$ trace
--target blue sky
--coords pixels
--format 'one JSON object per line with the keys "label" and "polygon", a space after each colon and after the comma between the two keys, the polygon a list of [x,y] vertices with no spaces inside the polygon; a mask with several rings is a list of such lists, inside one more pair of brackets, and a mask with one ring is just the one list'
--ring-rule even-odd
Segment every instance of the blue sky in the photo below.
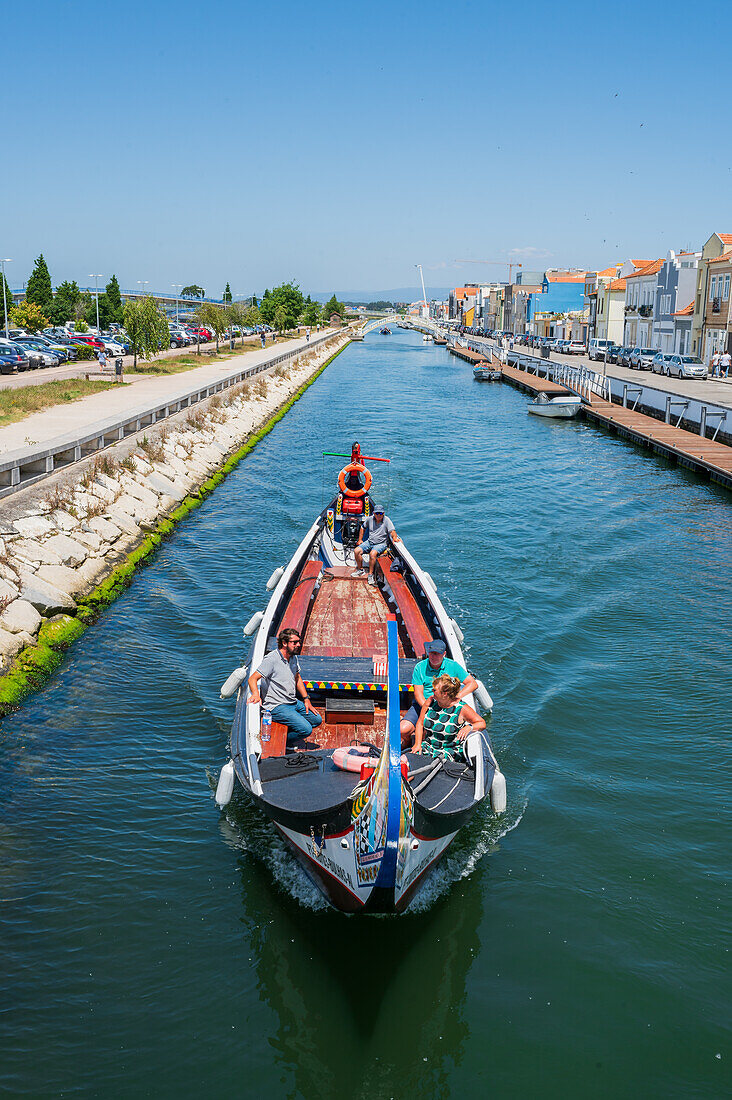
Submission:
{"label": "blue sky", "polygon": [[528,266],[604,266],[627,256],[652,258],[674,248],[701,245],[713,231],[732,232],[732,160],[726,135],[727,79],[718,44],[730,41],[732,5],[656,2],[459,3],[304,4],[281,0],[278,4],[134,0],[119,4],[38,2],[5,10],[4,119],[6,166],[0,251],[12,286],[21,285],[42,250],[55,281],[116,272],[123,287],[198,282],[219,295],[226,281],[241,295],[293,277],[307,290],[380,289],[410,285],[420,261],[429,287],[504,275],[502,268],[455,265],[454,258],[521,259]]}

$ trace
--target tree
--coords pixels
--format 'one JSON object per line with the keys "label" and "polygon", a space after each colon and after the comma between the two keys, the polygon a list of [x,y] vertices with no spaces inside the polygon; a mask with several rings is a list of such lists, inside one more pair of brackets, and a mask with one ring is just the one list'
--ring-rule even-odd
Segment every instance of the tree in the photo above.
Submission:
{"label": "tree", "polygon": [[337,313],[343,319],[345,312],[345,307],[336,297],[334,293],[331,298],[323,307],[322,313],[323,319],[328,323],[332,314]]}
{"label": "tree", "polygon": [[50,319],[54,325],[63,325],[75,318],[76,307],[80,300],[81,294],[76,281],[65,281],[58,286],[50,312]]}
{"label": "tree", "polygon": [[10,318],[13,323],[31,333],[39,332],[49,324],[48,320],[37,304],[26,300],[20,303],[9,310]]}
{"label": "tree", "polygon": [[196,312],[196,317],[200,324],[214,332],[216,339],[216,351],[219,352],[219,339],[228,326],[227,311],[221,309],[211,303],[203,303]]}
{"label": "tree", "polygon": [[117,277],[113,274],[105,289],[105,293],[110,313],[109,322],[121,323],[123,318],[123,306],[121,294]]}
{"label": "tree", "polygon": [[28,280],[26,291],[26,301],[37,305],[48,317],[51,313],[53,302],[53,293],[50,275],[43,254],[40,254],[35,263],[34,268]]}
{"label": "tree", "polygon": [[304,301],[303,296],[298,285],[290,282],[274,288],[271,292],[265,291],[260,308],[261,317],[267,324],[274,325],[281,331],[292,328],[297,324],[302,312]]}
{"label": "tree", "polygon": [[255,306],[251,306],[243,311],[242,322],[245,327],[256,328],[262,321],[260,310]]}
{"label": "tree", "polygon": [[184,287],[181,291],[180,298],[200,298],[205,297],[205,292],[203,288],[193,283],[192,285]]}
{"label": "tree", "polygon": [[307,325],[314,326],[320,321],[320,307],[318,303],[312,301],[308,304],[306,304],[304,315],[304,320]]}
{"label": "tree", "polygon": [[149,359],[163,347],[168,347],[170,337],[167,318],[152,297],[147,296],[127,302],[124,307],[124,325],[131,343],[134,357],[134,367],[136,367],[138,354],[143,358]]}
{"label": "tree", "polygon": [[6,319],[5,314],[5,303],[7,303],[8,317],[13,306],[13,298],[8,283],[1,271],[0,273],[0,326],[4,332]]}
{"label": "tree", "polygon": [[232,294],[229,282],[227,282],[224,291],[222,299],[225,304],[230,305],[232,302]]}

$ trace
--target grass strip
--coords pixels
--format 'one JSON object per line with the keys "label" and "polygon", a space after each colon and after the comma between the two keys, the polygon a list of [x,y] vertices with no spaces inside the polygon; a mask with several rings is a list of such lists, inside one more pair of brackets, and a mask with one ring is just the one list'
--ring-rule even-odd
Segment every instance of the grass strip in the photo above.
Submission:
{"label": "grass strip", "polygon": [[0,677],[0,718],[16,710],[26,697],[43,686],[62,663],[64,653],[99,617],[131,583],[137,571],[145,564],[162,542],[188,514],[196,509],[274,427],[348,344],[346,344],[326,360],[322,365],[270,418],[259,430],[249,437],[246,443],[229,457],[223,465],[200,486],[196,494],[190,494],[166,517],[158,521],[157,525],[111,574],[87,595],[79,600],[75,616],[59,615],[42,623],[36,644],[28,647],[18,656],[9,672]]}
{"label": "grass strip", "polygon": [[57,405],[72,402],[107,389],[114,384],[113,380],[87,380],[80,378],[65,380],[55,380],[47,383],[17,388],[8,388],[0,389],[0,427],[16,422],[32,414]]}

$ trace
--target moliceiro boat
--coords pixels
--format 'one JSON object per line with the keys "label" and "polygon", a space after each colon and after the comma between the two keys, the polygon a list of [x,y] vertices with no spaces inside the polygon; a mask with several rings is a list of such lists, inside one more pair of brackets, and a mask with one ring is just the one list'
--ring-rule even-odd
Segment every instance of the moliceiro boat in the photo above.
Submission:
{"label": "moliceiro boat", "polygon": [[[485,730],[466,733],[460,760],[402,750],[400,723],[413,700],[412,675],[428,644],[439,638],[449,658],[463,665],[461,630],[444,609],[430,575],[422,570],[402,541],[393,539],[376,560],[373,585],[355,571],[354,553],[363,522],[374,513],[369,462],[389,461],[362,455],[357,443],[338,478],[338,492],[312,524],[288,564],[275,570],[266,586],[272,593],[265,609],[253,616],[244,631],[254,637],[248,664],[235,670],[221,689],[223,698],[238,694],[230,741],[230,759],[221,772],[215,800],[222,807],[232,798],[235,781],[272,821],[319,888],[336,908],[345,911],[402,912],[423,884],[427,874],[487,797],[498,814],[505,809],[506,785]],[[300,636],[299,670],[307,695],[323,721],[305,738],[288,744],[286,727],[271,718],[264,703],[252,702],[248,679],[277,645],[277,635],[290,627]],[[463,703],[490,711],[493,703],[481,681]]]}

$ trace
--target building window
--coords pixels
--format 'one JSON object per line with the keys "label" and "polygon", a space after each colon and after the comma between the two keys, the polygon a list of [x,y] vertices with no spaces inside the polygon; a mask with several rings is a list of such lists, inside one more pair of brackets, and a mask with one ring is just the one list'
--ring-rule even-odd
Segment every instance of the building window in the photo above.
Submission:
{"label": "building window", "polygon": [[724,276],[724,281],[723,296],[724,300],[728,300],[729,296],[730,284],[730,275],[729,273]]}
{"label": "building window", "polygon": [[717,295],[716,289],[717,287],[717,277],[716,275],[711,278],[710,295],[711,298],[715,298]]}

